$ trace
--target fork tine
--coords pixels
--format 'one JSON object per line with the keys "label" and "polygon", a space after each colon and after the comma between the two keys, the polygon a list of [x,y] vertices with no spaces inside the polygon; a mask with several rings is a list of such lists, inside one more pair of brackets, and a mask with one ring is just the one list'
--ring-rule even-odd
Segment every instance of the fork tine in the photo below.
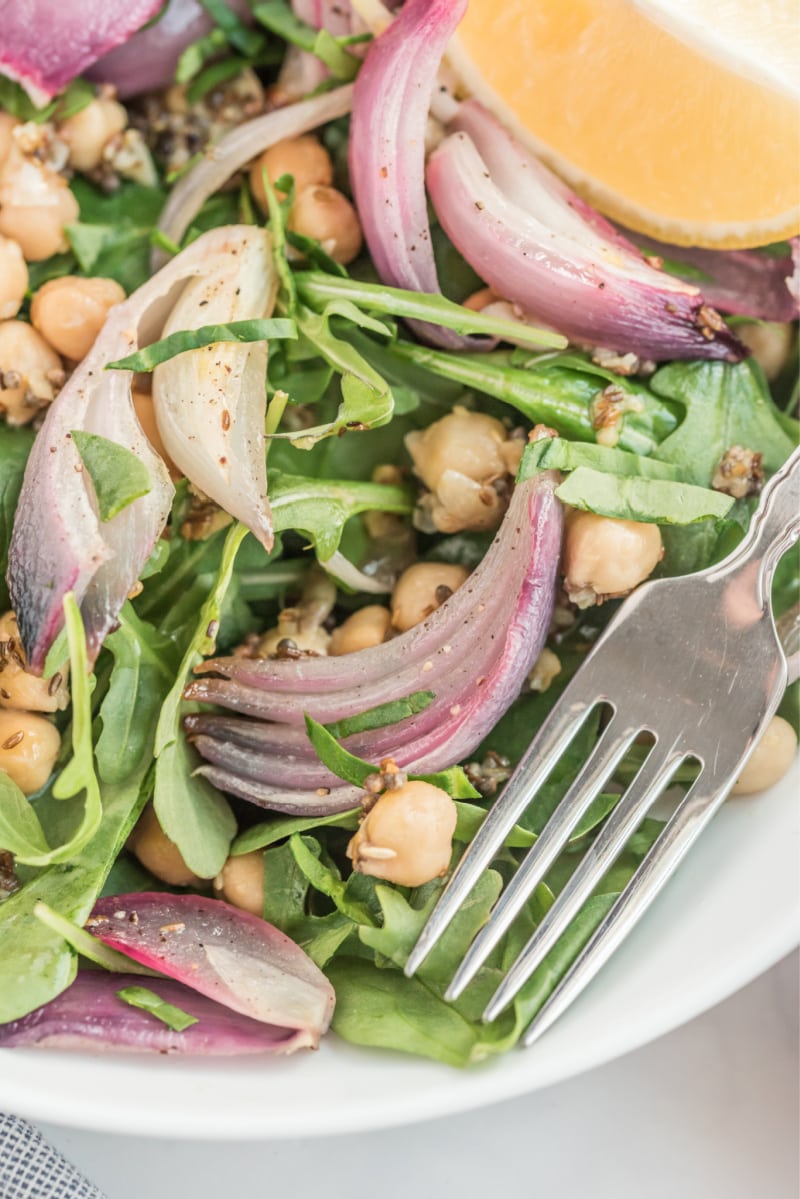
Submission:
{"label": "fork tine", "polygon": [[621,724],[615,716],[606,727],[590,756],[586,760],[569,789],[495,906],[487,923],[474,940],[445,993],[445,999],[453,1001],[460,995],[473,978],[558,855],[579,821],[628,750],[639,730],[638,726]]}
{"label": "fork tine", "polygon": [[496,1018],[513,999],[570,923],[621,850],[655,800],[662,792],[685,756],[684,752],[671,746],[665,751],[656,745],[576,870],[523,949],[484,1011],[483,1019],[488,1022]]}
{"label": "fork tine", "polygon": [[524,1046],[530,1045],[555,1022],[594,977],[626,937],[664,886],[727,795],[734,777],[730,777],[711,793],[704,793],[701,773],[670,819],[614,905],[574,961],[565,975],[532,1020],[523,1039]]}
{"label": "fork tine", "polygon": [[574,690],[572,682],[542,726],[538,735],[525,753],[499,801],[490,811],[464,856],[459,863],[407,960],[404,971],[408,978],[413,975],[443,935],[456,913],[496,854],[513,826],[585,720],[595,703],[576,698],[570,703],[570,692]]}

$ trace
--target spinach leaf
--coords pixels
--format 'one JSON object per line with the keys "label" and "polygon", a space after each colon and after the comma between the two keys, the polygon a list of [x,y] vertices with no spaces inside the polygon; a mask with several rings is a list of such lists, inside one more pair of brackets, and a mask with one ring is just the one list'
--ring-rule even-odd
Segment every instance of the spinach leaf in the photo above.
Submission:
{"label": "spinach leaf", "polygon": [[323,726],[338,741],[357,733],[389,726],[425,710],[435,698],[435,693],[428,691],[418,691],[406,697],[377,706],[355,716],[343,719]]}
{"label": "spinach leaf", "polygon": [[252,826],[239,835],[233,843],[230,852],[234,856],[269,847],[293,835],[324,827],[336,827],[354,831],[357,826],[361,808],[355,808],[348,811],[324,817],[317,816],[301,817],[279,817]]}
{"label": "spinach leaf", "polygon": [[319,559],[325,563],[338,550],[345,525],[350,518],[365,511],[376,510],[408,516],[413,510],[414,500],[409,489],[399,486],[348,480],[319,479],[290,475],[273,469],[270,473],[269,493],[275,531],[280,532],[292,529],[304,533],[315,546]]}
{"label": "spinach leaf", "polygon": [[294,322],[283,317],[234,321],[226,324],[209,325],[190,330],[180,330],[124,358],[106,364],[105,370],[129,370],[139,372],[151,372],[157,366],[183,353],[213,345],[221,342],[246,343],[296,337],[297,333]]}
{"label": "spinach leaf", "polygon": [[161,709],[155,737],[156,766],[154,796],[155,809],[162,829],[177,846],[190,869],[201,878],[213,878],[223,866],[236,830],[236,822],[228,802],[216,788],[201,776],[194,773],[196,760],[181,731],[182,693],[193,668],[205,655],[214,651],[222,604],[231,582],[237,552],[248,531],[244,525],[234,524],[227,533],[219,567],[210,591],[203,605],[173,684]]}
{"label": "spinach leaf", "polygon": [[610,517],[640,522],[649,522],[664,525],[686,525],[725,517],[733,506],[734,500],[723,493],[691,484],[659,479],[615,476],[584,466],[579,466],[569,474],[566,480],[556,489],[556,494],[562,502],[573,507]]}
{"label": "spinach leaf", "polygon": [[117,991],[116,996],[132,1007],[145,1011],[175,1031],[182,1032],[198,1022],[198,1018],[191,1015],[176,1006],[164,1001],[154,992],[147,988],[139,986],[130,986]]}
{"label": "spinach leaf", "polygon": [[6,583],[6,574],[8,563],[8,552],[16,509],[27,460],[34,438],[33,432],[27,428],[15,430],[0,421],[0,607],[4,610],[11,604]]}
{"label": "spinach leaf", "polygon": [[104,437],[82,430],[72,430],[71,435],[86,470],[92,481],[101,523],[110,520],[136,499],[148,494],[151,489],[150,475],[143,461],[126,448]]}
{"label": "spinach leaf", "polygon": [[717,362],[674,362],[660,368],[652,378],[651,387],[656,394],[679,402],[685,409],[685,417],[677,429],[661,443],[655,455],[661,461],[678,465],[683,470],[688,481],[709,487],[717,466],[728,449],[736,445],[762,453],[765,470],[771,473],[780,467],[794,448],[793,441],[783,429],[769,395],[762,372],[751,358],[736,365]]}
{"label": "spinach leaf", "polygon": [[156,225],[167,194],[160,188],[125,182],[113,193],[103,193],[79,175],[70,183],[80,207],[80,221],[66,227],[66,233],[74,256],[84,274],[113,278],[129,293],[150,278],[151,233]]}
{"label": "spinach leaf", "polygon": [[50,852],[41,824],[31,803],[21,790],[5,772],[0,771],[0,846],[12,853],[19,862],[35,861],[47,856]]}

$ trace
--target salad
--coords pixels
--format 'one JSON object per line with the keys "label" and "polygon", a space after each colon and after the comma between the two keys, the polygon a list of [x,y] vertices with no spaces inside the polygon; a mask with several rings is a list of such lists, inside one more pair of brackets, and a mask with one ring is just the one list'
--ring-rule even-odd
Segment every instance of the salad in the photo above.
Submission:
{"label": "salad", "polygon": [[[744,534],[763,484],[797,444],[797,240],[735,251],[664,246],[610,223],[532,154],[442,64],[464,0],[407,0],[401,5],[224,0],[98,2],[64,8],[36,37],[19,10],[6,15],[0,73],[0,1045],[221,1054],[284,1052],[316,1046],[329,1027],[346,1040],[467,1065],[510,1049],[643,860],[663,824],[648,816],[589,901],[508,1010],[488,1026],[479,1017],[504,970],[569,877],[648,751],[635,745],[508,933],[458,1002],[442,998],[458,961],[600,734],[604,712],[592,714],[417,977],[402,968],[450,873],[546,715],[622,599],[649,576],[694,572],[724,557]],[[738,787],[752,794],[778,781],[795,756],[799,686],[794,684]],[[799,572],[793,555],[776,572],[775,615],[796,611]]]}

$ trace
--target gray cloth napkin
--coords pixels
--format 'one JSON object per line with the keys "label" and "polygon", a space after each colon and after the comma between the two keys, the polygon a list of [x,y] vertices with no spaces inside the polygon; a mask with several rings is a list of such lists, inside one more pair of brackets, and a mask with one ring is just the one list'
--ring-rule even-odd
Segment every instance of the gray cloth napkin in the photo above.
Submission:
{"label": "gray cloth napkin", "polygon": [[0,1199],[108,1199],[105,1195],[81,1174],[27,1122],[16,1117],[0,1113]]}

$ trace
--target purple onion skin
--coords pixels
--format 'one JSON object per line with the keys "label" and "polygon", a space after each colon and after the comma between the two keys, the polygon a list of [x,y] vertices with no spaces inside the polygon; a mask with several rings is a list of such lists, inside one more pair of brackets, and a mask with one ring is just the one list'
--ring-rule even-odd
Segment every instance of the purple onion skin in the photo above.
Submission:
{"label": "purple onion skin", "polygon": [[314,1045],[329,1026],[335,1001],[333,989],[314,963],[293,941],[267,922],[219,900],[196,895],[146,892],[100,898],[86,927],[99,941],[241,1014],[270,1025],[304,1032]]}
{"label": "purple onion skin", "polygon": [[[472,139],[461,131],[446,138],[429,159],[427,174],[429,193],[444,230],[473,268],[497,293],[519,305],[527,314],[566,335],[575,343],[629,352],[654,361],[699,358],[738,361],[746,354],[743,347],[695,288],[652,270],[652,281],[641,278],[641,266],[626,275],[625,265],[613,266],[569,235],[560,236],[551,219],[546,226],[532,211],[513,202],[494,184]],[[564,228],[575,219],[575,209],[569,206]],[[546,194],[552,211],[552,194]]]}
{"label": "purple onion skin", "polygon": [[[212,659],[202,669],[224,673],[226,679],[198,678],[186,692],[191,697],[250,713],[267,709],[274,719],[269,722],[217,715],[192,715],[187,723],[190,736],[207,763],[200,771],[224,790],[262,806],[282,811],[324,814],[346,810],[358,801],[358,790],[335,785],[294,722],[305,709],[320,720],[339,719],[426,688],[437,696],[425,711],[390,726],[347,738],[348,748],[367,761],[378,762],[389,753],[405,769],[418,774],[438,771],[471,754],[516,697],[544,642],[551,618],[563,520],[550,475],[519,483],[496,541],[467,583],[421,625],[383,645],[334,660],[318,659],[283,662]],[[286,687],[292,673],[301,673],[302,690]],[[270,691],[270,674],[283,676],[281,690]],[[340,674],[332,683],[331,664]]]}
{"label": "purple onion skin", "polygon": [[[93,81],[113,84],[123,100],[148,90],[165,87],[173,82],[178,57],[190,45],[209,33],[214,27],[214,20],[198,0],[170,0],[166,12],[151,26],[136,33],[124,44],[104,55],[86,74]],[[248,0],[226,0],[227,5],[243,20],[252,25],[252,12]],[[154,11],[158,11],[161,0],[154,5]]]}
{"label": "purple onion skin", "polygon": [[127,40],[159,11],[163,0],[4,0],[0,5],[2,32],[0,39],[0,72],[20,82],[37,104],[45,103],[100,57]]}
{"label": "purple onion skin", "polygon": [[[378,275],[385,284],[431,294],[441,292],[432,247],[425,191],[425,135],[430,103],[444,50],[465,10],[467,0],[406,0],[395,21],[371,43],[355,84],[349,143],[350,178],[365,238]],[[426,341],[450,349],[488,349],[492,343],[487,339],[470,339],[425,322],[412,322],[414,330]]]}
{"label": "purple onion skin", "polygon": [[707,301],[724,312],[770,321],[789,322],[800,316],[800,302],[798,298],[796,247],[800,245],[800,238],[792,239],[792,252],[780,257],[751,250],[713,250],[696,247],[673,246],[635,233],[627,233],[649,254],[674,262],[678,275],[682,263],[701,272],[704,277],[696,281]]}
{"label": "purple onion skin", "polygon": [[[259,1053],[286,1054],[312,1045],[305,1032],[276,1027],[239,1014],[172,980],[83,970],[68,988],[52,1001],[17,1020],[0,1026],[0,1048],[24,1048],[193,1054],[207,1056],[227,1056]],[[198,1022],[181,1032],[173,1030],[154,1016],[132,1006],[116,996],[118,991],[129,986],[144,986],[158,995],[161,999],[195,1017]]]}

